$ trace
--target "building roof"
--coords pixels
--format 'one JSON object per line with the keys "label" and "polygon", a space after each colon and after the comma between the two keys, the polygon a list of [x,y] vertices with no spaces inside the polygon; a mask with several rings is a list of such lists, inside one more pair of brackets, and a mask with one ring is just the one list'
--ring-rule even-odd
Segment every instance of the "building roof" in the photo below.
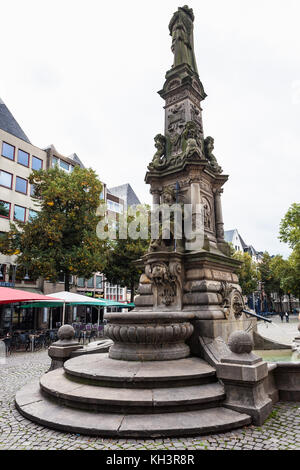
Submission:
{"label": "building roof", "polygon": [[229,243],[233,243],[233,239],[235,234],[237,235],[240,241],[241,245],[244,251],[247,247],[247,245],[242,238],[239,233],[237,229],[235,229],[233,230],[225,231],[224,233],[224,237],[227,242]]}
{"label": "building roof", "polygon": [[122,185],[111,188],[108,189],[108,192],[113,195],[122,199],[123,199],[126,206],[132,206],[140,204],[142,204],[133,190],[130,184],[126,184]]}
{"label": "building roof", "polygon": [[13,135],[18,138],[30,144],[32,144],[18,123],[5,104],[0,97],[0,129],[1,129],[8,133]]}
{"label": "building roof", "polygon": [[244,252],[248,252],[251,256],[259,256],[263,254],[264,253],[256,251],[254,247],[251,245],[247,245],[242,238],[239,233],[237,229],[233,229],[235,230],[229,230],[224,232],[224,236],[225,240],[229,243],[233,243],[234,236],[235,234],[238,236],[241,243],[242,249],[243,247]]}
{"label": "building roof", "polygon": [[70,155],[69,158],[75,162],[78,163],[81,168],[85,168],[84,164],[82,162],[76,153],[74,153]]}

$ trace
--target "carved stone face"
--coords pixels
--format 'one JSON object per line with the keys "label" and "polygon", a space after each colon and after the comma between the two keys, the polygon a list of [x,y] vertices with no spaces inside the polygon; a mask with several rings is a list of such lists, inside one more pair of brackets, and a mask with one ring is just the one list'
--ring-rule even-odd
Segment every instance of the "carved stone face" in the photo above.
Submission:
{"label": "carved stone face", "polygon": [[173,204],[174,200],[174,197],[170,191],[165,191],[162,196],[162,201],[164,204],[168,204],[169,205]]}
{"label": "carved stone face", "polygon": [[154,279],[156,283],[160,284],[163,282],[164,278],[164,277],[166,270],[164,267],[160,265],[155,265],[157,266],[154,266],[152,271],[152,275],[153,281]]}

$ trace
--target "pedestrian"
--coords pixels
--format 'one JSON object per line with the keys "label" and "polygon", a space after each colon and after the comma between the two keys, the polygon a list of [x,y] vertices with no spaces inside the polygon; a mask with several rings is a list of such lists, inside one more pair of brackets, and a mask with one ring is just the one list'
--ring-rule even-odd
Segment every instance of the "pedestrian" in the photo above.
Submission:
{"label": "pedestrian", "polygon": [[289,314],[287,311],[285,314],[286,322],[289,323]]}
{"label": "pedestrian", "polygon": [[284,313],[282,312],[279,313],[281,320],[282,323],[284,318]]}

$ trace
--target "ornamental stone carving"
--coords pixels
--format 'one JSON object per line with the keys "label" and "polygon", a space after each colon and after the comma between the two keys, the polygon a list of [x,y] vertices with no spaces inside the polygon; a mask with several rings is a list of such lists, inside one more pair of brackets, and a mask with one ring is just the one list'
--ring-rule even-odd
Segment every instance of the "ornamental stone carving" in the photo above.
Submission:
{"label": "ornamental stone carving", "polygon": [[146,265],[145,272],[153,284],[154,292],[156,292],[157,304],[162,304],[166,306],[169,306],[178,300],[178,294],[182,289],[182,267],[180,263],[175,261],[170,261],[168,264],[163,262],[159,262],[149,263]]}
{"label": "ornamental stone carving", "polygon": [[202,144],[200,131],[195,122],[189,121],[186,125],[184,130],[182,134],[184,141],[183,145],[184,147],[184,156],[186,159],[197,158],[202,159]]}
{"label": "ornamental stone carving", "polygon": [[225,281],[226,282],[221,282],[221,288],[220,293],[222,297],[222,306],[225,312],[225,316],[227,319],[231,316],[234,316],[237,320],[241,316],[244,308],[244,301],[241,292],[232,285]]}
{"label": "ornamental stone carving", "polygon": [[159,134],[154,138],[155,144],[155,146],[157,150],[154,156],[152,161],[149,165],[148,168],[149,170],[156,169],[162,169],[166,167],[167,166],[166,153],[166,140],[165,136]]}
{"label": "ornamental stone carving", "polygon": [[223,172],[222,168],[219,166],[216,158],[213,154],[214,146],[214,140],[213,138],[209,136],[204,140],[205,156],[208,161],[211,168],[215,173],[219,174]]}
{"label": "ornamental stone carving", "polygon": [[105,326],[104,331],[105,336],[118,343],[151,344],[174,343],[180,341],[184,342],[186,340],[192,335],[193,329],[192,323],[187,322],[182,323],[163,324],[135,325],[131,324],[127,325],[121,324],[109,324]]}

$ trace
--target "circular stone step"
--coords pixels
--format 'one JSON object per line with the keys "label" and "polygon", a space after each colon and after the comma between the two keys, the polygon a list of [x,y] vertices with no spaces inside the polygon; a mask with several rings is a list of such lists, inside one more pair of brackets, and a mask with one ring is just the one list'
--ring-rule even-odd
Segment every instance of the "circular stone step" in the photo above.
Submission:
{"label": "circular stone step", "polygon": [[221,407],[185,412],[148,414],[133,415],[91,412],[60,406],[42,395],[38,381],[34,381],[21,389],[16,395],[15,403],[18,410],[25,417],[37,423],[61,431],[97,436],[151,438],[173,436],[198,435],[212,433],[218,433],[234,429],[251,423],[250,416]]}
{"label": "circular stone step", "polygon": [[192,386],[181,387],[146,389],[135,389],[95,386],[96,385],[79,384],[68,379],[62,368],[44,374],[40,380],[40,385],[41,389],[47,396],[55,398],[59,403],[71,407],[89,410],[118,413],[122,412],[133,414],[179,411],[184,411],[206,407],[218,406],[219,402],[225,398],[224,389],[218,382],[207,384]]}
{"label": "circular stone step", "polygon": [[114,387],[135,388],[160,388],[174,386],[183,386],[210,383],[216,381],[216,376],[215,369],[201,359],[196,357],[191,357],[179,360],[158,362],[154,361],[139,362],[121,361],[109,358],[107,354],[98,354],[90,356],[82,356],[65,361],[64,370],[69,378],[84,383],[95,384]]}

